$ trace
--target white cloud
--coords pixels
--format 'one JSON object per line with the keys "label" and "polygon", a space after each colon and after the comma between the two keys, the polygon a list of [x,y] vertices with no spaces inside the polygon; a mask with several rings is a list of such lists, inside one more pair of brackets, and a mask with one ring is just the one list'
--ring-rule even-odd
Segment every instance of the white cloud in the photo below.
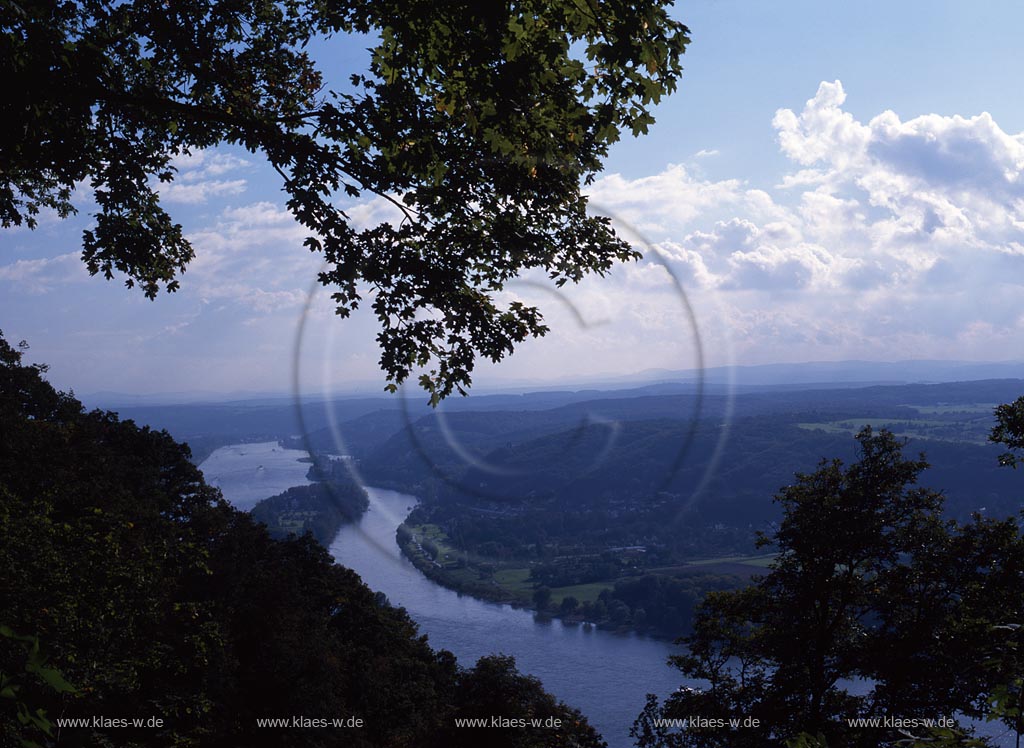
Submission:
{"label": "white cloud", "polygon": [[200,204],[208,202],[212,198],[236,195],[244,192],[248,182],[243,178],[227,179],[220,178],[232,172],[248,169],[250,165],[248,161],[228,153],[204,150],[198,150],[190,153],[181,153],[172,160],[171,165],[175,171],[174,181],[159,185],[158,190],[164,202],[172,204]]}
{"label": "white cloud", "polygon": [[842,191],[855,194],[861,206],[879,208],[890,213],[890,228],[908,239],[952,241],[991,245],[1015,239],[1024,225],[1024,134],[1011,135],[1004,132],[987,112],[971,117],[926,114],[904,122],[892,111],[883,112],[864,125],[842,109],[846,95],[840,82],[822,83],[815,97],[808,101],[800,114],[781,108],[773,119],[783,152],[801,165],[816,167],[790,176],[787,186],[799,186],[816,180],[824,185],[817,190],[826,194]]}
{"label": "white cloud", "polygon": [[722,287],[731,288],[790,290],[809,287],[819,277],[827,275],[830,258],[826,251],[811,245],[800,244],[795,247],[781,248],[767,244],[762,244],[751,250],[734,252],[729,256],[730,274],[722,283]]}
{"label": "white cloud", "polygon": [[397,226],[404,217],[402,210],[396,203],[401,203],[398,195],[389,195],[391,200],[378,196],[350,205],[345,206],[343,210],[354,228],[358,230],[364,230],[378,225],[382,223],[390,223]]}
{"label": "white cloud", "polygon": [[272,203],[264,201],[226,209],[221,214],[222,223],[236,224],[238,228],[257,227],[285,227],[296,226],[294,219],[288,211]]}
{"label": "white cloud", "polygon": [[631,225],[665,255],[689,290],[717,293],[730,323],[739,357],[748,360],[775,360],[857,355],[896,358],[914,355],[957,357],[961,343],[977,352],[986,333],[994,336],[990,358],[1006,357],[1001,347],[1011,340],[1024,350],[1024,327],[1018,305],[1010,302],[1024,282],[1024,134],[1006,134],[987,112],[971,117],[928,114],[903,121],[889,110],[864,123],[843,108],[847,97],[840,81],[822,83],[800,112],[780,108],[773,120],[781,150],[794,166],[771,190],[759,190],[740,180],[708,181],[674,165],[657,175],[631,180],[613,174],[595,182],[593,202],[623,220],[626,236]]}
{"label": "white cloud", "polygon": [[302,244],[310,232],[296,222],[286,209],[268,202],[257,202],[224,209],[214,222],[201,230],[190,233],[189,237],[196,249],[196,255],[183,284],[205,304],[227,301],[244,312],[265,315],[288,309],[290,315],[304,303],[306,293],[320,268],[321,259]]}
{"label": "white cloud", "polygon": [[294,310],[299,308],[305,303],[306,293],[300,289],[270,290],[242,283],[225,283],[217,285],[207,285],[202,292],[202,302],[207,303],[224,300],[230,300],[241,306],[259,314],[268,314],[282,310]]}
{"label": "white cloud", "polygon": [[34,293],[44,293],[56,286],[88,279],[88,273],[81,259],[80,253],[76,251],[51,257],[27,260],[18,260],[12,263],[0,266],[0,281],[14,287]]}
{"label": "white cloud", "polygon": [[[522,378],[695,366],[701,349],[710,364],[858,358],[1009,358],[1024,348],[1024,322],[1020,302],[1024,270],[1024,135],[1007,133],[989,116],[919,116],[904,121],[891,111],[860,120],[845,109],[846,93],[839,81],[823,84],[801,110],[780,109],[772,120],[790,172],[775,175],[768,186],[737,179],[710,179],[695,166],[670,165],[659,173],[634,179],[616,173],[599,178],[588,188],[593,211],[612,215],[621,234],[653,257],[563,290],[557,299],[526,284],[508,291],[542,308],[553,331],[545,340],[526,343],[497,376]],[[300,313],[323,260],[302,245],[308,234],[280,204],[250,200],[223,205],[224,199],[245,188],[244,159],[201,151],[178,161],[177,200],[221,202],[187,232],[198,253],[171,304],[178,302],[178,316],[156,320],[157,304],[132,312],[160,345],[173,338],[183,351],[206,346],[222,367],[225,382],[243,366],[254,379],[265,347],[282,377]],[[310,316],[310,329],[339,336],[336,349],[367,378],[374,376],[376,322],[367,306],[342,324],[334,316],[328,295],[322,288]],[[20,260],[0,267],[3,286],[41,292],[86,275],[76,252],[45,259]],[[358,229],[398,219],[401,212],[380,197],[345,204],[345,211]],[[686,295],[681,296],[653,251],[667,263]],[[688,308],[695,313],[701,346],[697,348]],[[694,155],[695,164],[715,153],[709,149]]]}
{"label": "white cloud", "polygon": [[803,165],[809,166],[826,158],[840,168],[852,156],[864,151],[869,135],[866,127],[854,120],[852,115],[842,110],[841,105],[845,102],[846,96],[840,81],[834,83],[822,82],[815,96],[806,102],[803,112],[798,116],[788,109],[779,109],[772,123],[777,130],[782,151],[793,160]]}
{"label": "white cloud", "polygon": [[[268,202],[258,202],[242,206],[224,209],[214,223],[187,235],[196,248],[196,259],[192,266],[198,268],[221,263],[230,256],[243,255],[247,262],[259,262],[262,257],[272,257],[286,262],[297,253],[309,254],[301,245],[310,232],[295,221],[287,210]],[[262,250],[271,250],[272,254],[268,255]]]}
{"label": "white cloud", "polygon": [[202,204],[214,197],[220,197],[240,194],[246,190],[246,180],[242,179],[235,180],[213,180],[194,182],[171,183],[159,189],[162,201],[166,203],[191,204]]}
{"label": "white cloud", "polygon": [[746,197],[739,180],[711,181],[696,179],[681,165],[671,165],[660,174],[629,181],[617,173],[597,179],[588,191],[592,208],[599,213],[610,211],[619,219],[644,232],[664,233],[684,228],[690,225],[706,211],[741,204]]}

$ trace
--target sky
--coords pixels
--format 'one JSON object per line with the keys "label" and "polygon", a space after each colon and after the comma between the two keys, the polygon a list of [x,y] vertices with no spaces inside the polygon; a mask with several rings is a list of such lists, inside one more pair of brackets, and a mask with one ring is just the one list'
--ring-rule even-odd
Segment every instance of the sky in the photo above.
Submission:
{"label": "sky", "polygon": [[[505,297],[539,304],[553,332],[498,365],[479,368],[476,385],[577,380],[646,370],[807,361],[941,359],[996,361],[1024,359],[1024,62],[1016,32],[1024,25],[1024,4],[1013,2],[776,2],[700,0],[677,5],[672,13],[692,29],[679,90],[660,105],[650,135],[617,144],[589,192],[593,211],[611,216],[618,231],[646,255],[642,262],[617,267],[610,276],[556,292],[533,276],[511,285]],[[178,160],[179,176],[161,198],[192,241],[197,254],[177,293],[149,301],[138,291],[88,275],[79,258],[82,229],[90,225],[88,200],[69,221],[46,215],[36,230],[0,229],[0,327],[9,340],[28,340],[31,360],[51,364],[50,381],[80,393],[288,392],[296,381],[301,394],[383,387],[371,316],[338,319],[315,280],[319,259],[301,246],[306,234],[286,213],[278,178],[252,154],[225,147]],[[340,39],[316,45],[316,57],[333,72],[360,66],[365,41]],[[391,216],[384,201],[344,202],[357,225],[370,225]]]}

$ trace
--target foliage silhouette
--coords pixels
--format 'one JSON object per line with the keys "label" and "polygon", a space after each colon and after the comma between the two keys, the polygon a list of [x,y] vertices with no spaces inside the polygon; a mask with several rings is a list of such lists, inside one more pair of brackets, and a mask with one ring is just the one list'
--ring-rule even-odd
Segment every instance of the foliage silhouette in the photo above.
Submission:
{"label": "foliage silhouette", "polygon": [[[625,130],[639,136],[653,123],[652,107],[677,86],[688,29],[667,15],[665,0],[535,0],[513,4],[387,0],[334,2],[239,0],[48,2],[20,0],[6,4],[0,19],[0,74],[8,84],[0,109],[6,132],[0,158],[0,224],[34,226],[42,208],[70,216],[77,186],[86,183],[96,199],[95,224],[83,233],[83,257],[90,272],[110,278],[119,273],[150,297],[175,289],[194,252],[189,240],[161,205],[159,184],[174,181],[176,155],[225,144],[261,153],[280,176],[290,212],[311,233],[305,244],[328,262],[319,279],[331,289],[339,316],[346,316],[368,297],[380,324],[381,364],[393,386],[432,365],[419,379],[434,400],[468,387],[477,356],[499,361],[526,337],[546,332],[539,310],[516,301],[502,304],[497,296],[511,278],[526,270],[541,270],[558,286],[639,256],[602,218],[589,216],[582,188],[599,170],[609,147]],[[310,42],[327,38],[336,44],[371,44],[365,68],[352,70],[342,90],[325,90],[325,76],[306,50]],[[393,205],[402,220],[357,230],[337,200],[373,195]]]}

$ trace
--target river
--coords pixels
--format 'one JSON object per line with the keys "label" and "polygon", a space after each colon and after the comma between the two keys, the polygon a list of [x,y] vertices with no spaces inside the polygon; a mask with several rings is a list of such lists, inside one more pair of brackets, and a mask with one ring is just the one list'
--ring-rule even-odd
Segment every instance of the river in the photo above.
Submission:
{"label": "river", "polygon": [[[643,707],[648,691],[664,697],[682,684],[693,684],[665,663],[669,655],[679,650],[669,643],[632,634],[618,634],[537,618],[529,611],[483,601],[443,588],[423,576],[401,553],[395,540],[395,530],[418,500],[414,496],[368,486],[370,508],[357,524],[344,526],[329,548],[336,561],[356,571],[370,588],[386,593],[392,604],[404,606],[434,647],[452,651],[463,666],[472,666],[478,658],[495,652],[514,656],[520,671],[538,677],[546,689],[568,704],[580,709],[612,748],[628,748],[634,744],[629,736],[630,726]],[[308,464],[297,462],[307,454],[299,450],[285,450],[271,443],[236,445],[220,448],[199,466],[210,481],[215,476],[227,500],[241,509],[249,509],[256,501],[289,488],[282,483],[294,480],[290,485],[304,485]],[[979,736],[990,737],[996,746],[1012,746],[1012,738],[999,724],[975,723]],[[864,691],[864,684],[847,683],[853,692]]]}
{"label": "river", "polygon": [[631,634],[617,634],[536,618],[532,612],[479,600],[442,587],[427,579],[402,555],[395,540],[395,530],[416,502],[415,496],[369,487],[370,508],[358,524],[343,527],[329,549],[338,562],[355,570],[372,589],[385,592],[392,604],[404,606],[434,647],[452,651],[463,665],[470,666],[480,657],[497,652],[514,656],[520,671],[539,677],[546,689],[570,705],[580,709],[612,748],[625,748],[632,745],[628,730],[642,709],[648,691],[663,697],[683,683],[681,675],[666,664],[667,657],[677,649],[667,642]]}
{"label": "river", "polygon": [[222,447],[214,451],[199,466],[208,484],[220,488],[226,500],[240,510],[247,511],[262,499],[284,492],[289,488],[311,483],[306,477],[310,464],[298,460],[309,457],[305,451],[282,448],[276,440],[266,442],[239,444]]}
{"label": "river", "polygon": [[[329,549],[338,562],[356,571],[370,588],[386,593],[392,604],[404,606],[434,647],[452,651],[463,666],[471,666],[482,656],[498,653],[514,656],[520,671],[538,677],[546,689],[571,706],[579,708],[612,748],[626,748],[633,745],[628,733],[649,691],[664,697],[682,683],[681,674],[667,665],[667,657],[678,649],[666,642],[632,634],[617,634],[535,617],[532,612],[479,600],[441,587],[428,579],[400,554],[394,532],[417,500],[414,496],[369,487],[370,508],[358,523],[343,527]],[[240,509],[249,510],[257,501],[296,485],[306,484],[308,464],[297,462],[307,453],[270,443],[232,445],[218,449],[199,466],[210,483],[220,486],[227,500]]]}

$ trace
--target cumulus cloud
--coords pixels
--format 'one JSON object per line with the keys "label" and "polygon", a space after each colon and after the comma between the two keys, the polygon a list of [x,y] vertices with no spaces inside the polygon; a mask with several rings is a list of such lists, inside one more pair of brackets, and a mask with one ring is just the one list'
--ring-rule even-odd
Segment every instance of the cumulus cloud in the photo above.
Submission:
{"label": "cumulus cloud", "polygon": [[244,192],[247,182],[243,179],[235,180],[212,180],[190,183],[172,183],[160,189],[160,194],[163,201],[167,203],[192,204],[202,204],[214,197],[234,195]]}
{"label": "cumulus cloud", "polygon": [[987,112],[971,116],[925,114],[905,121],[889,110],[863,122],[844,109],[847,94],[840,81],[823,82],[801,110],[779,109],[773,119],[780,149],[793,167],[770,190],[759,190],[741,180],[708,181],[674,165],[657,175],[631,180],[613,174],[596,181],[592,200],[613,215],[660,251],[690,290],[716,293],[727,311],[741,356],[776,360],[780,350],[797,359],[821,345],[818,355],[906,356],[915,354],[956,357],[958,343],[976,350],[987,330],[1004,343],[1010,336],[1024,346],[1021,315],[1009,301],[1024,283],[1024,134],[1007,134]]}
{"label": "cumulus cloud", "polygon": [[855,120],[851,114],[840,109],[847,97],[840,81],[822,82],[815,96],[807,102],[799,117],[790,109],[780,109],[774,117],[773,124],[777,131],[781,148],[784,153],[799,164],[809,166],[819,161],[827,159],[840,167],[849,156],[863,150],[869,137],[867,128]]}
{"label": "cumulus cloud", "polygon": [[272,249],[278,257],[283,258],[300,247],[310,232],[297,223],[286,209],[268,202],[257,202],[223,210],[215,221],[201,229],[189,233],[189,238],[196,247],[195,267],[221,262],[230,255],[243,254],[251,261],[258,262],[262,254],[261,249]]}
{"label": "cumulus cloud", "polygon": [[903,122],[893,111],[885,111],[864,124],[842,109],[847,96],[840,81],[824,82],[798,115],[790,109],[780,109],[773,118],[782,151],[799,164],[816,168],[800,172],[788,182],[792,187],[813,178],[821,182],[824,195],[842,190],[855,192],[858,202],[889,212],[888,230],[907,239],[971,242],[976,245],[995,245],[1019,239],[1024,201],[1024,133],[1013,135],[1004,132],[987,112],[970,117],[927,114]]}
{"label": "cumulus cloud", "polygon": [[286,209],[268,202],[256,202],[244,205],[225,208],[214,222],[201,230],[190,233],[189,237],[196,249],[196,257],[189,269],[190,285],[204,303],[230,301],[240,309],[262,315],[282,310],[294,310],[304,303],[306,292],[318,272],[321,260],[302,245],[310,232],[297,223]]}
{"label": "cumulus cloud", "polygon": [[389,195],[390,199],[378,196],[345,207],[344,211],[352,226],[358,230],[365,230],[383,223],[400,224],[404,216],[398,205],[401,196]]}
{"label": "cumulus cloud", "polygon": [[749,251],[732,253],[728,259],[732,269],[723,286],[757,289],[791,290],[805,288],[811,285],[816,276],[827,273],[830,258],[825,251],[810,245],[781,248],[764,243]]}
{"label": "cumulus cloud", "polygon": [[299,308],[305,303],[306,293],[300,289],[270,290],[240,282],[227,282],[206,285],[202,292],[202,303],[211,303],[217,301],[230,300],[242,307],[262,315],[268,314],[281,310],[293,310]]}
{"label": "cumulus cloud", "polygon": [[612,174],[595,181],[588,191],[592,207],[598,213],[610,211],[618,218],[645,232],[665,233],[685,227],[708,211],[742,204],[746,197],[740,180],[709,181],[694,178],[683,165],[673,165],[659,174],[629,181],[618,174]]}

